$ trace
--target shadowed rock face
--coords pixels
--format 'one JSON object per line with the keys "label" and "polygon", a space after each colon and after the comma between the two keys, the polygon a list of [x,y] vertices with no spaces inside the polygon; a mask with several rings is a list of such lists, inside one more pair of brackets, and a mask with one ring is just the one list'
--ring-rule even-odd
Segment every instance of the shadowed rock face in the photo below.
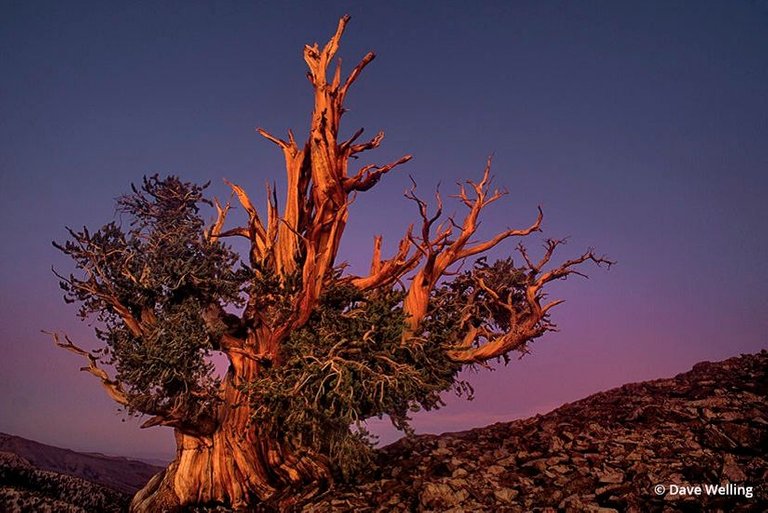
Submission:
{"label": "shadowed rock face", "polygon": [[[690,371],[669,379],[626,385],[561,407],[545,415],[469,431],[438,436],[423,435],[399,441],[380,451],[380,467],[370,481],[337,489],[304,508],[304,512],[427,511],[445,512],[590,511],[664,512],[681,511],[768,511],[768,351],[715,363],[699,363]],[[725,485],[722,494],[683,495],[670,493],[670,485]],[[659,495],[653,490],[657,483],[667,488]]]}

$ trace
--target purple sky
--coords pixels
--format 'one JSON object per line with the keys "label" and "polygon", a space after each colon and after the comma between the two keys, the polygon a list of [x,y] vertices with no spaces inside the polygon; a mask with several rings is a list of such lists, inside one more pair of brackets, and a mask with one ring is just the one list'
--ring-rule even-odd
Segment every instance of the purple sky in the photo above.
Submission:
{"label": "purple sky", "polygon": [[[281,135],[289,127],[304,135],[312,101],[300,52],[305,42],[326,42],[342,13],[353,15],[340,51],[348,70],[371,48],[379,55],[350,92],[343,132],[385,130],[384,147],[371,157],[382,164],[410,152],[414,160],[355,201],[341,254],[358,270],[368,263],[373,233],[383,233],[388,253],[417,212],[402,195],[411,173],[426,196],[440,182],[447,195],[457,180],[479,177],[487,155],[493,152],[496,183],[509,189],[511,195],[487,210],[482,233],[531,223],[538,203],[545,209],[545,236],[572,237],[562,256],[571,257],[591,245],[620,262],[612,271],[591,270],[591,280],[574,279],[550,287],[551,294],[569,300],[553,313],[562,331],[535,342],[532,355],[498,370],[472,375],[478,397],[471,403],[449,399],[448,409],[415,417],[420,433],[456,430],[529,415],[622,383],[672,375],[703,359],[716,360],[768,347],[768,244],[764,227],[768,214],[768,2],[757,0],[738,2],[529,2],[339,3],[321,10],[317,2],[293,3],[287,8],[260,2],[3,2],[0,8],[0,260],[0,430],[70,448],[148,457],[172,452],[170,429],[139,430],[135,421],[125,421],[91,376],[76,371],[82,362],[55,346],[39,330],[63,330],[86,346],[92,338],[89,328],[75,319],[73,307],[63,303],[50,265],[66,272],[72,267],[49,243],[66,238],[65,225],[98,227],[113,218],[114,199],[147,173],[174,173],[195,181],[213,180],[212,193],[227,195],[221,177],[236,181],[260,199],[265,181],[283,178],[282,159],[275,147],[255,134],[256,125]],[[515,247],[511,242],[493,254],[502,257]],[[387,441],[392,431],[378,426]]]}

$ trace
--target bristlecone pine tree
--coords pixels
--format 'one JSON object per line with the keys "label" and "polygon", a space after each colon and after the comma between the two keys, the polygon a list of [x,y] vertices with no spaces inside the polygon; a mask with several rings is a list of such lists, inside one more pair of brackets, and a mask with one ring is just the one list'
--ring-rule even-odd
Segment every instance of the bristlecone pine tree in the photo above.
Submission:
{"label": "bristlecone pine tree", "polygon": [[[64,335],[54,334],[57,344],[87,359],[85,370],[97,377],[110,396],[129,413],[149,416],[142,426],[168,426],[174,429],[177,446],[176,458],[164,472],[156,476],[132,499],[131,512],[179,511],[190,505],[225,505],[236,510],[291,510],[319,491],[366,468],[371,445],[362,421],[387,414],[398,428],[408,430],[408,412],[441,406],[441,392],[471,393],[471,387],[457,378],[462,368],[506,357],[554,328],[548,313],[560,300],[545,300],[544,285],[576,273],[580,263],[611,264],[591,251],[556,266],[550,261],[561,240],[547,240],[542,258],[533,260],[519,244],[520,266],[509,259],[488,263],[483,254],[507,239],[519,239],[540,230],[542,211],[529,227],[504,230],[488,240],[475,240],[480,212],[505,194],[490,187],[490,160],[480,180],[460,186],[456,198],[467,208],[462,218],[443,218],[439,194],[433,211],[412,189],[405,195],[415,203],[420,219],[405,232],[393,257],[381,258],[382,237],[375,237],[369,275],[350,275],[336,260],[353,195],[371,189],[386,173],[411,159],[409,154],[385,166],[369,165],[349,172],[350,159],[381,144],[383,133],[361,143],[362,128],[345,141],[338,138],[347,91],[375,56],[369,52],[343,81],[339,60],[329,81],[328,72],[349,17],[343,17],[328,44],[303,48],[315,99],[308,141],[299,146],[290,131],[286,141],[259,129],[259,133],[283,150],[287,173],[287,191],[281,211],[274,191],[270,191],[265,220],[239,184],[227,183],[248,217],[241,227],[226,227],[230,203],[210,202],[203,197],[205,187],[172,178],[150,177],[117,202],[125,224],[111,222],[95,232],[70,230],[71,239],[56,246],[74,260],[78,273],[60,277],[66,301],[80,303],[79,316],[95,319],[102,349],[87,352]],[[225,376],[218,380],[210,362],[211,350],[225,354],[230,365]],[[246,263],[222,240],[240,236],[250,243]],[[198,209],[203,205],[214,205],[218,218],[207,228]]]}

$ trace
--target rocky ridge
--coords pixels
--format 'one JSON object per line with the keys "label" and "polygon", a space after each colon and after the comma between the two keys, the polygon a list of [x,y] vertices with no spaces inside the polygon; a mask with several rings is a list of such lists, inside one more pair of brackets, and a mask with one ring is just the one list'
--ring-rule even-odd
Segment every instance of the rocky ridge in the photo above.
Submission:
{"label": "rocky ridge", "polygon": [[[369,480],[355,485],[338,487],[301,509],[307,513],[372,512],[601,512],[768,512],[768,354],[765,350],[757,354],[741,356],[717,363],[699,362],[692,370],[673,378],[625,385],[561,407],[544,415],[441,436],[423,435],[401,440],[379,451],[379,467]],[[706,485],[723,487],[707,491]],[[703,487],[697,496],[695,485]]]}

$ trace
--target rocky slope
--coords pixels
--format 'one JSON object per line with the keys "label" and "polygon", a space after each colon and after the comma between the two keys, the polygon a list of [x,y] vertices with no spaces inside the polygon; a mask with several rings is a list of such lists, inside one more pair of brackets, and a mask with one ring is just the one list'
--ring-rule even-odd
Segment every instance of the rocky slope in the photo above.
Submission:
{"label": "rocky slope", "polygon": [[[519,512],[526,511],[602,512],[763,512],[768,510],[768,351],[715,363],[698,363],[691,371],[669,379],[626,385],[561,407],[548,414],[459,433],[404,439],[380,451],[380,467],[368,482],[336,489],[303,508],[306,513],[353,512]],[[724,485],[721,489],[709,489],[705,486]]]}

